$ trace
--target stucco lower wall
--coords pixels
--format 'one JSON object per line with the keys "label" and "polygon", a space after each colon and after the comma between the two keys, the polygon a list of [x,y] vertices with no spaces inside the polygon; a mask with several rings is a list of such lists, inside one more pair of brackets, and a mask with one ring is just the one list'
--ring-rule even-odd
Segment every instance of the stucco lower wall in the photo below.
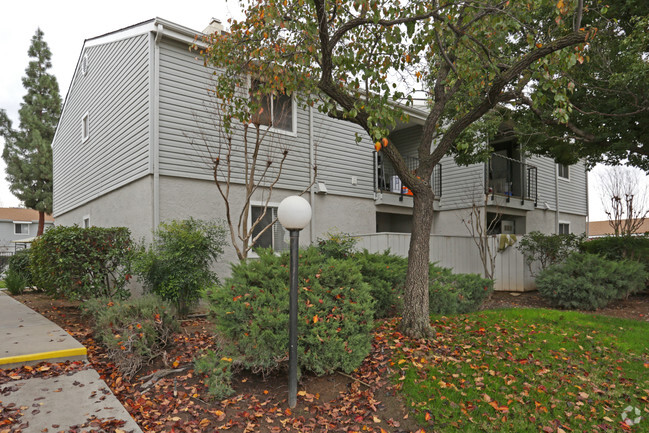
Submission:
{"label": "stucco lower wall", "polygon": [[[313,235],[311,231],[311,226],[307,226],[300,234],[300,245],[306,245],[331,231],[353,234],[375,233],[376,221],[376,207],[373,200],[362,199],[358,198],[315,194],[312,206]],[[226,221],[226,216],[224,202],[214,182],[176,177],[160,176],[160,220],[166,221],[191,217],[207,220],[213,219]],[[230,204],[233,220],[238,220],[245,200],[245,191],[242,185],[232,185],[230,192]],[[215,270],[220,277],[227,277],[230,273],[230,263],[236,261],[236,253],[231,244],[228,231],[227,245],[222,260],[217,265]],[[296,193],[292,191],[274,189],[270,204],[277,206],[283,198]],[[259,203],[265,200],[263,194],[256,194],[251,201]],[[303,197],[310,201],[310,197],[307,192]]]}
{"label": "stucco lower wall", "polygon": [[465,208],[463,209],[446,210],[438,212],[435,212],[434,216],[433,225],[431,232],[433,234],[452,236],[469,236],[469,231],[463,223],[462,220],[470,216],[471,208]]}
{"label": "stucco lower wall", "polygon": [[85,204],[56,217],[56,225],[70,226],[76,224],[82,226],[85,217],[89,217],[91,226],[105,227],[124,226],[130,229],[133,239],[138,240],[144,239],[151,241],[153,229],[152,204],[152,176],[146,176],[99,197]]}
{"label": "stucco lower wall", "polygon": [[[527,218],[527,232],[538,231],[547,234],[557,233],[556,224],[556,215],[554,211],[538,209],[528,213]],[[559,214],[559,220],[561,223],[568,222],[570,225],[570,231],[574,234],[581,234],[586,232],[586,217],[583,215],[579,215],[561,212]]]}

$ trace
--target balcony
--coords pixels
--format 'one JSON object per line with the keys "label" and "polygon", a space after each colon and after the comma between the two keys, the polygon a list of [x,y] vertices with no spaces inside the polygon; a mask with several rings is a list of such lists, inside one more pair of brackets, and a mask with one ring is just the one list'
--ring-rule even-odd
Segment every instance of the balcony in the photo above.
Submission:
{"label": "balcony", "polygon": [[[378,153],[374,151],[374,156],[375,190],[380,193],[380,197],[377,201],[377,204],[385,204],[405,206],[412,206],[412,193],[404,186],[392,165],[388,160]],[[442,194],[442,166],[438,164],[434,167],[431,182],[436,202],[439,200]],[[405,156],[404,160],[409,170],[415,170],[418,165],[418,158]]]}
{"label": "balcony", "polygon": [[485,178],[486,192],[490,194],[490,199],[495,205],[528,210],[533,210],[537,203],[537,168],[520,160],[509,158],[493,152],[485,171],[486,180]]}

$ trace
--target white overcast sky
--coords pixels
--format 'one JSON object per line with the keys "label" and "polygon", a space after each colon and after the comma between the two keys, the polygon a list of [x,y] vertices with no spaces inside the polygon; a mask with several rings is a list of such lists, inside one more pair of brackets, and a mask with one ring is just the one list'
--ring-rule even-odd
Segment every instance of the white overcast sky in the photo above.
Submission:
{"label": "white overcast sky", "polygon": [[[224,22],[229,18],[241,18],[238,0],[194,0],[189,3],[167,1],[115,0],[107,2],[32,0],[27,3],[12,1],[3,2],[0,18],[0,57],[3,63],[0,69],[0,108],[5,109],[14,123],[14,127],[18,126],[18,110],[25,92],[21,81],[29,60],[27,54],[30,41],[37,28],[41,28],[52,53],[52,73],[57,77],[62,97],[66,95],[84,40],[156,17],[160,17],[199,31],[207,25],[212,17],[219,18]],[[597,186],[597,175],[590,175],[589,190],[590,212],[592,221],[605,219]],[[0,158],[0,207],[20,206],[20,202],[10,193],[5,177],[5,164]],[[0,137],[0,146],[5,145]]]}

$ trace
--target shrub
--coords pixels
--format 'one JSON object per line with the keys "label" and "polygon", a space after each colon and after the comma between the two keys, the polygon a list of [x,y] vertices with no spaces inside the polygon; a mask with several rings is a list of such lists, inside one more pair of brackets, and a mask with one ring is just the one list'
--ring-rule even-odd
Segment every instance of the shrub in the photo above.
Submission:
{"label": "shrub", "polygon": [[360,269],[364,281],[369,285],[371,294],[375,301],[375,318],[379,318],[388,317],[397,314],[401,311],[403,303],[403,293],[407,269],[407,260],[408,259],[390,254],[388,250],[381,254],[373,253],[363,250],[362,252],[354,253],[352,257],[353,261]]}
{"label": "shrub", "polygon": [[5,280],[6,287],[10,294],[14,295],[18,295],[22,294],[24,290],[27,285],[27,281],[23,275],[13,270],[9,270],[5,276]]}
{"label": "shrub", "polygon": [[13,254],[9,253],[0,252],[0,273],[4,272],[8,269],[8,265],[12,255]]}
{"label": "shrub", "polygon": [[609,236],[588,240],[581,245],[581,251],[593,254],[597,254],[610,260],[621,260],[625,259],[637,261],[643,264],[648,271],[649,269],[649,236],[645,235],[641,236],[623,236],[617,237],[613,236]]}
{"label": "shrub", "polygon": [[326,257],[338,259],[343,259],[351,256],[354,251],[354,248],[358,240],[350,235],[345,233],[340,233],[328,232],[324,238],[317,238],[318,245],[317,246],[318,251]]}
{"label": "shrub", "polygon": [[132,377],[141,367],[161,354],[166,346],[171,342],[173,333],[180,328],[172,313],[172,307],[152,294],[135,299],[124,301],[112,301],[106,298],[95,298],[84,303],[82,307],[84,313],[94,319],[94,336],[107,348],[108,356],[126,376]]}
{"label": "shrub", "polygon": [[538,263],[540,272],[545,269],[554,264],[562,262],[572,253],[578,250],[585,238],[585,235],[565,234],[551,234],[547,235],[537,231],[532,231],[522,237],[516,247],[523,255],[532,275],[537,275],[533,268],[533,264]]}
{"label": "shrub", "polygon": [[15,252],[8,260],[8,270],[20,275],[24,278],[27,286],[33,285],[33,280],[31,268],[31,254],[29,249],[24,249]]}
{"label": "shrub", "polygon": [[130,233],[128,229],[123,227],[103,228],[98,227],[82,228],[76,226],[56,226],[49,229],[41,236],[33,242],[30,251],[33,281],[35,285],[53,295],[58,295],[73,299],[85,299],[94,297],[125,298],[130,295],[125,286],[130,277],[130,268],[132,255]]}
{"label": "shrub", "polygon": [[225,243],[225,229],[221,226],[211,222],[207,222],[191,218],[186,220],[175,220],[161,224],[155,233],[153,245],[148,249],[141,247],[135,261],[135,271],[141,277],[146,289],[175,304],[180,315],[185,316],[193,305],[199,300],[201,291],[217,282],[217,277],[210,269],[213,262],[222,254]]}
{"label": "shrub", "polygon": [[541,272],[536,279],[536,283],[541,296],[556,306],[569,309],[580,309],[593,310],[604,307],[614,300],[623,298],[642,289],[647,278],[647,273],[639,263],[627,260],[619,261],[611,261],[597,255],[585,253],[573,253],[562,263],[554,265]]}
{"label": "shrub", "polygon": [[[373,312],[373,303],[368,285],[364,282],[357,266],[350,260],[340,260],[323,256],[314,247],[300,251],[299,266],[299,315],[298,360],[300,369],[318,374],[324,374],[339,370],[350,372],[359,366],[370,350]],[[235,363],[256,373],[266,374],[286,365],[288,349],[289,253],[278,256],[271,250],[259,249],[259,260],[239,263],[232,267],[232,275],[223,286],[208,290],[206,296],[219,334],[229,343],[222,355],[233,358]]]}
{"label": "shrub", "polygon": [[466,313],[478,310],[481,304],[490,296],[493,291],[493,280],[484,278],[477,274],[453,274],[450,269],[439,267],[434,264],[430,264],[429,287],[429,305],[431,313],[440,314],[459,314]]}
{"label": "shrub", "polygon": [[231,386],[231,379],[233,374],[232,369],[232,358],[224,357],[219,357],[215,351],[209,351],[206,355],[195,360],[195,370],[200,374],[204,374],[207,378],[205,382],[208,388],[209,393],[213,398],[221,400],[235,392]]}

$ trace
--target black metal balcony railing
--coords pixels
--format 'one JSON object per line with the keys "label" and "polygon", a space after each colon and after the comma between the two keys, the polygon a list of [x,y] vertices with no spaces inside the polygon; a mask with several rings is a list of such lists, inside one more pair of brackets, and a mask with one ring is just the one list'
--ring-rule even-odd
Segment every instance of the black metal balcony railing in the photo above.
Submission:
{"label": "black metal balcony railing", "polygon": [[[381,158],[379,154],[375,152],[375,185],[377,190],[381,191],[390,192],[403,195],[411,195],[410,191],[402,184],[401,180],[397,174],[391,163],[383,158]],[[442,166],[438,164],[434,167],[431,179],[431,184],[433,189],[434,195],[436,199],[440,198],[442,194]],[[405,156],[404,160],[409,170],[415,170],[418,166],[418,158]]]}
{"label": "black metal balcony railing", "polygon": [[520,199],[522,204],[526,200],[532,200],[536,207],[537,201],[537,168],[521,161],[493,153],[487,165],[485,184],[487,189],[486,192],[492,195],[492,200],[496,194],[506,196],[508,203],[512,197]]}

